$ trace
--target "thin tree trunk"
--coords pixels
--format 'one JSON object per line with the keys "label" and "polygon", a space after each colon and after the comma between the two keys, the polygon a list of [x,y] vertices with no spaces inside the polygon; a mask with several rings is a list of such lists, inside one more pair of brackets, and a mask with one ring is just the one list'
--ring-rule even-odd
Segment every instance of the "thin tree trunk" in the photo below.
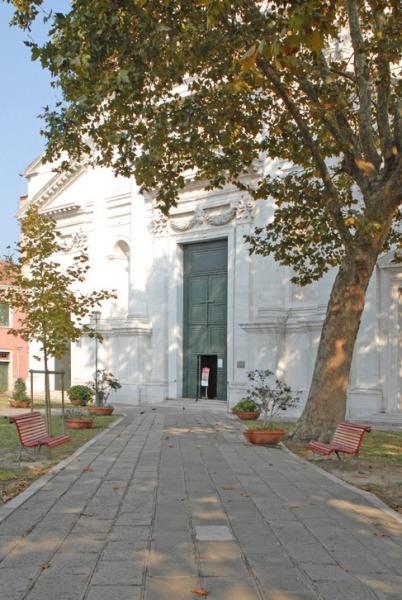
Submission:
{"label": "thin tree trunk", "polygon": [[354,348],[365,303],[366,292],[379,252],[379,248],[367,247],[346,255],[341,265],[333,286],[322,331],[309,394],[304,411],[296,425],[293,439],[300,441],[315,439],[327,442],[339,422],[345,419],[348,387]]}
{"label": "thin tree trunk", "polygon": [[47,432],[50,437],[52,434],[51,411],[50,402],[50,387],[48,367],[48,358],[46,349],[44,349],[44,359],[45,381],[45,408],[46,422]]}

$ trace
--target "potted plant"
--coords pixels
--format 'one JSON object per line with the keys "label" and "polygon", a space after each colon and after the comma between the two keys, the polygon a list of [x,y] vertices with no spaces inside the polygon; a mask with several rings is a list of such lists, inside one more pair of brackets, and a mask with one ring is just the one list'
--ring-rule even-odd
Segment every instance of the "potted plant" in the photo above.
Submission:
{"label": "potted plant", "polygon": [[89,386],[83,385],[73,385],[67,390],[67,394],[71,404],[78,406],[86,406],[91,399],[93,394],[92,390]]}
{"label": "potted plant", "polygon": [[248,424],[244,435],[248,441],[254,444],[277,444],[282,440],[286,433],[284,430],[274,429],[273,419],[280,412],[297,405],[300,396],[300,392],[293,392],[290,386],[280,380],[269,370],[260,370],[256,369],[248,373],[248,377],[251,383],[246,399],[253,400],[260,407],[263,417],[261,421]]}
{"label": "potted plant", "polygon": [[67,409],[65,412],[65,422],[67,426],[71,429],[83,429],[92,428],[93,422],[93,417],[89,414],[87,410],[83,409]]}
{"label": "potted plant", "polygon": [[[112,392],[116,391],[122,387],[117,377],[116,377],[110,372],[104,369],[97,371],[96,375],[97,379],[97,382],[94,380],[88,383],[88,385],[92,390],[95,401],[95,405],[88,407],[88,412],[99,415],[111,415],[115,407],[107,403]],[[96,394],[98,398],[98,403],[96,403]]]}
{"label": "potted plant", "polygon": [[244,420],[257,420],[260,414],[260,410],[259,407],[255,401],[251,399],[242,399],[233,407],[232,412],[237,415],[239,419]]}
{"label": "potted plant", "polygon": [[11,398],[9,401],[10,405],[14,408],[30,408],[30,400],[26,392],[26,385],[24,379],[19,377],[15,381],[13,390]]}

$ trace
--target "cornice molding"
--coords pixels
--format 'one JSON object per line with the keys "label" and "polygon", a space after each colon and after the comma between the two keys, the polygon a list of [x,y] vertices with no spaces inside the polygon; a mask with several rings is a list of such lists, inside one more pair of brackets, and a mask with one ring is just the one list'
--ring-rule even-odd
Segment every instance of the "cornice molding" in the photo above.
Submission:
{"label": "cornice molding", "polygon": [[152,336],[152,326],[148,321],[142,320],[121,319],[117,320],[110,319],[109,321],[107,318],[99,321],[97,331],[101,334],[109,337],[114,336]]}
{"label": "cornice molding", "polygon": [[318,308],[313,312],[310,308],[307,312],[303,309],[296,310],[292,309],[286,312],[284,311],[280,314],[274,314],[262,320],[239,324],[244,331],[252,333],[280,333],[284,334],[297,331],[303,332],[312,331],[318,331],[322,328],[325,317],[325,313]]}
{"label": "cornice molding", "polygon": [[381,269],[389,269],[398,270],[402,271],[402,264],[397,262],[393,262],[395,251],[391,251],[379,257],[377,261],[377,266]]}
{"label": "cornice molding", "polygon": [[68,204],[63,206],[52,208],[54,209],[50,208],[47,210],[43,210],[42,213],[43,214],[47,216],[56,216],[69,214],[77,212],[80,208],[80,206],[75,204]]}

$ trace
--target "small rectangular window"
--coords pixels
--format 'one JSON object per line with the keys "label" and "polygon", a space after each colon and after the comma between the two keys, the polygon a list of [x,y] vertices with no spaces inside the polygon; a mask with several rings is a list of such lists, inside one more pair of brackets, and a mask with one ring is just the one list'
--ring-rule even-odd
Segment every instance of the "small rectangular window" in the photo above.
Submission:
{"label": "small rectangular window", "polygon": [[9,305],[6,303],[0,303],[0,327],[9,327],[10,325],[9,310]]}

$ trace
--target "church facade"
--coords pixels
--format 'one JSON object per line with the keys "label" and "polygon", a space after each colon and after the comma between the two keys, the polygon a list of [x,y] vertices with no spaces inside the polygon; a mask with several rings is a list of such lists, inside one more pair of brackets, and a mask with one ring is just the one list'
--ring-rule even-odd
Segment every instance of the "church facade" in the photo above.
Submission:
{"label": "church facade", "polygon": [[[304,288],[291,284],[291,272],[276,264],[271,257],[250,256],[243,238],[256,227],[264,225],[275,210],[271,201],[253,202],[243,193],[233,188],[206,192],[191,176],[178,204],[167,218],[156,208],[150,195],[140,193],[134,179],[116,178],[110,170],[75,165],[69,173],[56,174],[38,158],[25,170],[29,193],[21,201],[18,218],[23,216],[28,205],[36,204],[42,213],[53,217],[63,238],[65,250],[59,260],[68,262],[72,253],[87,247],[91,267],[86,285],[88,289],[108,288],[117,290],[118,299],[104,302],[97,326],[104,339],[99,349],[99,367],[113,372],[123,383],[114,400],[133,405],[161,402],[171,398],[193,398],[206,391],[198,386],[200,369],[209,367],[208,397],[232,406],[246,393],[248,370],[268,367],[306,398],[334,273],[327,274],[321,281]],[[386,255],[378,263],[370,285],[355,352],[349,391],[348,416],[355,417],[386,413],[399,414],[402,408],[401,389],[401,346],[400,342],[402,269]],[[95,375],[95,341],[83,337],[55,368],[65,370],[72,383],[85,383]],[[31,348],[30,368],[40,369],[40,363],[34,360],[35,348]],[[37,392],[42,384],[39,378],[35,383]],[[256,169],[274,168],[268,163]]]}

